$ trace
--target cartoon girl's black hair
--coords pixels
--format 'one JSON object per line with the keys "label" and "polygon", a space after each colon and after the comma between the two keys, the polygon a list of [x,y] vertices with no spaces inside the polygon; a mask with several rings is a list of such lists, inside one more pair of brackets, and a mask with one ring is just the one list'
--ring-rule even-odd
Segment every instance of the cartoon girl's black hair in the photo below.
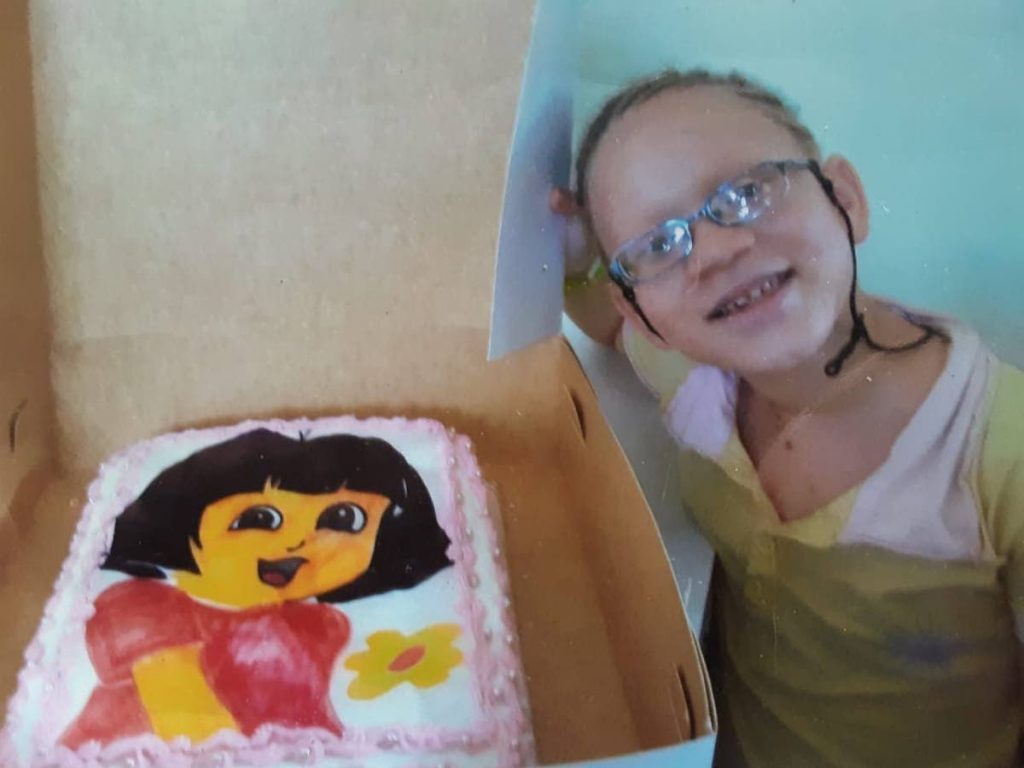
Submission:
{"label": "cartoon girl's black hair", "polygon": [[438,524],[434,506],[421,476],[392,445],[381,439],[344,435],[330,435],[309,440],[295,439],[262,428],[203,449],[163,471],[117,518],[109,554],[101,567],[147,578],[165,578],[164,569],[200,572],[190,550],[190,542],[200,547],[199,528],[203,510],[215,501],[235,494],[262,491],[268,481],[282,490],[311,494],[333,493],[342,488],[386,496],[393,502],[382,519],[369,569],[354,581],[318,598],[325,602],[340,602],[395,589],[410,588],[452,563],[446,555],[450,540]]}

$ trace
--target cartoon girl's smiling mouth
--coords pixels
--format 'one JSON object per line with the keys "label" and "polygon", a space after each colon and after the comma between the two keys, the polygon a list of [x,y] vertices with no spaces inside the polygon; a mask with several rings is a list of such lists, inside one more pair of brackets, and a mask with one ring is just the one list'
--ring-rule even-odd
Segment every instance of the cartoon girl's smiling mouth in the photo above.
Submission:
{"label": "cartoon girl's smiling mouth", "polygon": [[274,560],[259,559],[257,564],[258,578],[264,583],[272,587],[281,588],[288,585],[293,579],[300,567],[308,562],[307,558],[299,557],[291,557]]}

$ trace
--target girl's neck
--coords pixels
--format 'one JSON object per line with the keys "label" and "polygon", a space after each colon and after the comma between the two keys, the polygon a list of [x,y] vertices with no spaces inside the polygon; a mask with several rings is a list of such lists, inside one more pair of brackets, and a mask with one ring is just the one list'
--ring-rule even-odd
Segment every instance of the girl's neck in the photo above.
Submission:
{"label": "girl's neck", "polygon": [[[827,341],[817,353],[797,366],[787,369],[742,375],[745,396],[765,401],[782,420],[812,411],[839,411],[858,406],[871,390],[872,374],[892,374],[903,361],[904,355],[888,355],[873,350],[862,340],[843,364],[842,371],[835,377],[826,376],[825,366],[849,339],[853,319],[845,311]],[[873,340],[884,346],[898,346],[920,337],[921,330],[877,299],[869,296],[860,296],[857,303],[863,314]]]}

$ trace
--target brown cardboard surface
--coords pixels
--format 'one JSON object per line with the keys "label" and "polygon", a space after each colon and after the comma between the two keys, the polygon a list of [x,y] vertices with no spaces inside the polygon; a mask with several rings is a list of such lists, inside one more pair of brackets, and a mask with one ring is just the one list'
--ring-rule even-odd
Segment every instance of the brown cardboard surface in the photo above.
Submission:
{"label": "brown cardboard surface", "polygon": [[[544,395],[542,388],[523,385],[524,380],[537,382],[557,376],[557,366],[544,356],[525,356],[521,362],[499,361],[491,368],[483,366],[487,333],[470,329],[408,328],[392,338],[390,329],[368,328],[361,334],[285,325],[280,328],[230,335],[127,335],[54,348],[54,370],[60,385],[56,392],[65,467],[89,467],[139,435],[241,419],[257,415],[317,415],[355,408],[362,413],[401,409],[410,414],[429,407],[457,419],[457,413],[489,414],[494,404],[503,404],[490,418],[496,431],[526,432],[527,419],[538,419]],[[513,397],[525,419],[503,406]]]}
{"label": "brown cardboard surface", "polygon": [[27,6],[20,0],[0,4],[0,151],[0,362],[0,551],[10,526],[9,507],[19,478],[45,462],[50,450],[50,418],[49,377],[47,367],[47,293],[43,264],[36,178],[36,143],[32,95]]}
{"label": "brown cardboard surface", "polygon": [[611,616],[608,629],[630,705],[635,715],[639,741],[648,745],[664,746],[683,739],[700,737],[711,733],[711,702],[701,681],[705,675],[691,638],[681,641],[679,630],[687,624],[675,580],[663,569],[668,555],[648,516],[634,512],[647,506],[631,469],[619,461],[622,451],[607,423],[600,416],[593,390],[568,345],[563,345],[560,379],[564,388],[564,408],[572,413],[581,429],[563,431],[561,455],[565,469],[587,479],[574,487],[576,502],[572,507],[606,617]]}
{"label": "brown cardboard surface", "polygon": [[75,477],[51,478],[31,508],[30,523],[17,526],[10,534],[13,539],[9,548],[0,555],[0,604],[10,619],[0,640],[0,696],[5,702],[14,689],[16,674],[22,663],[22,652],[33,636],[61,565],[67,554],[69,542],[84,505],[88,476],[81,475]]}
{"label": "brown cardboard surface", "polygon": [[[119,386],[103,366],[82,365],[85,360],[112,361],[118,373],[153,368],[151,357],[162,356],[166,382],[181,344],[246,348],[252,357],[275,361],[278,369],[244,382],[249,392],[272,389],[296,362],[359,342],[361,362],[372,367],[382,349],[375,339],[399,340],[411,329],[435,328],[438,333],[488,327],[496,222],[531,9],[528,4],[443,2],[343,3],[303,2],[301,14],[287,4],[258,0],[241,7],[188,0],[143,9],[116,2],[83,10],[52,0],[32,3],[40,145],[46,156],[41,178],[48,235],[47,260],[54,303],[55,379],[66,458],[95,450],[86,436],[105,414],[90,403],[100,375],[108,386]],[[146,408],[187,417],[204,408],[206,389],[159,385],[145,392]],[[223,380],[202,358],[192,365]]]}
{"label": "brown cardboard surface", "polygon": [[[127,444],[163,432],[254,417],[338,414],[425,416],[442,420],[474,439],[486,477],[497,485],[539,753],[544,763],[623,753],[686,739],[703,700],[698,662],[650,512],[577,364],[559,339],[485,364],[491,273],[505,157],[529,23],[530,6],[492,1],[372,4],[311,0],[297,9],[262,0],[239,6],[187,0],[145,8],[117,1],[81,8],[55,0],[32,2],[41,210],[48,281],[37,306],[51,308],[52,340],[40,323],[31,348],[49,350],[59,466],[36,503],[41,471],[20,465],[11,472],[20,525],[0,551],[0,599],[16,617],[13,630],[0,639],[0,697],[10,693],[20,660],[67,547],[86,483],[102,459]],[[4,261],[0,279],[16,295],[43,291],[42,273]],[[46,446],[47,421],[25,422],[25,438]],[[46,351],[35,366],[36,388],[46,389]],[[0,397],[19,390],[0,378]],[[577,411],[583,414],[585,439],[577,432]]]}

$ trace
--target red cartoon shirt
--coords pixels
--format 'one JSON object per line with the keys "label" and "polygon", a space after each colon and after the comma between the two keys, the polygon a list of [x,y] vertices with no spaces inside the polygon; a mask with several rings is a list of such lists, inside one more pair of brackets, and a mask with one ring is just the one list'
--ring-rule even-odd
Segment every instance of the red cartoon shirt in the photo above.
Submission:
{"label": "red cartoon shirt", "polygon": [[326,604],[299,602],[242,610],[223,609],[198,602],[168,583],[137,578],[108,588],[95,601],[95,614],[86,624],[86,645],[100,681],[82,712],[61,738],[62,743],[72,748],[94,739],[103,743],[152,730],[132,677],[132,665],[152,654],[179,646],[200,645],[199,664],[212,691],[246,735],[269,723],[290,727],[318,727],[340,735],[342,728],[328,699],[332,666],[349,639],[349,623],[343,614]]}

